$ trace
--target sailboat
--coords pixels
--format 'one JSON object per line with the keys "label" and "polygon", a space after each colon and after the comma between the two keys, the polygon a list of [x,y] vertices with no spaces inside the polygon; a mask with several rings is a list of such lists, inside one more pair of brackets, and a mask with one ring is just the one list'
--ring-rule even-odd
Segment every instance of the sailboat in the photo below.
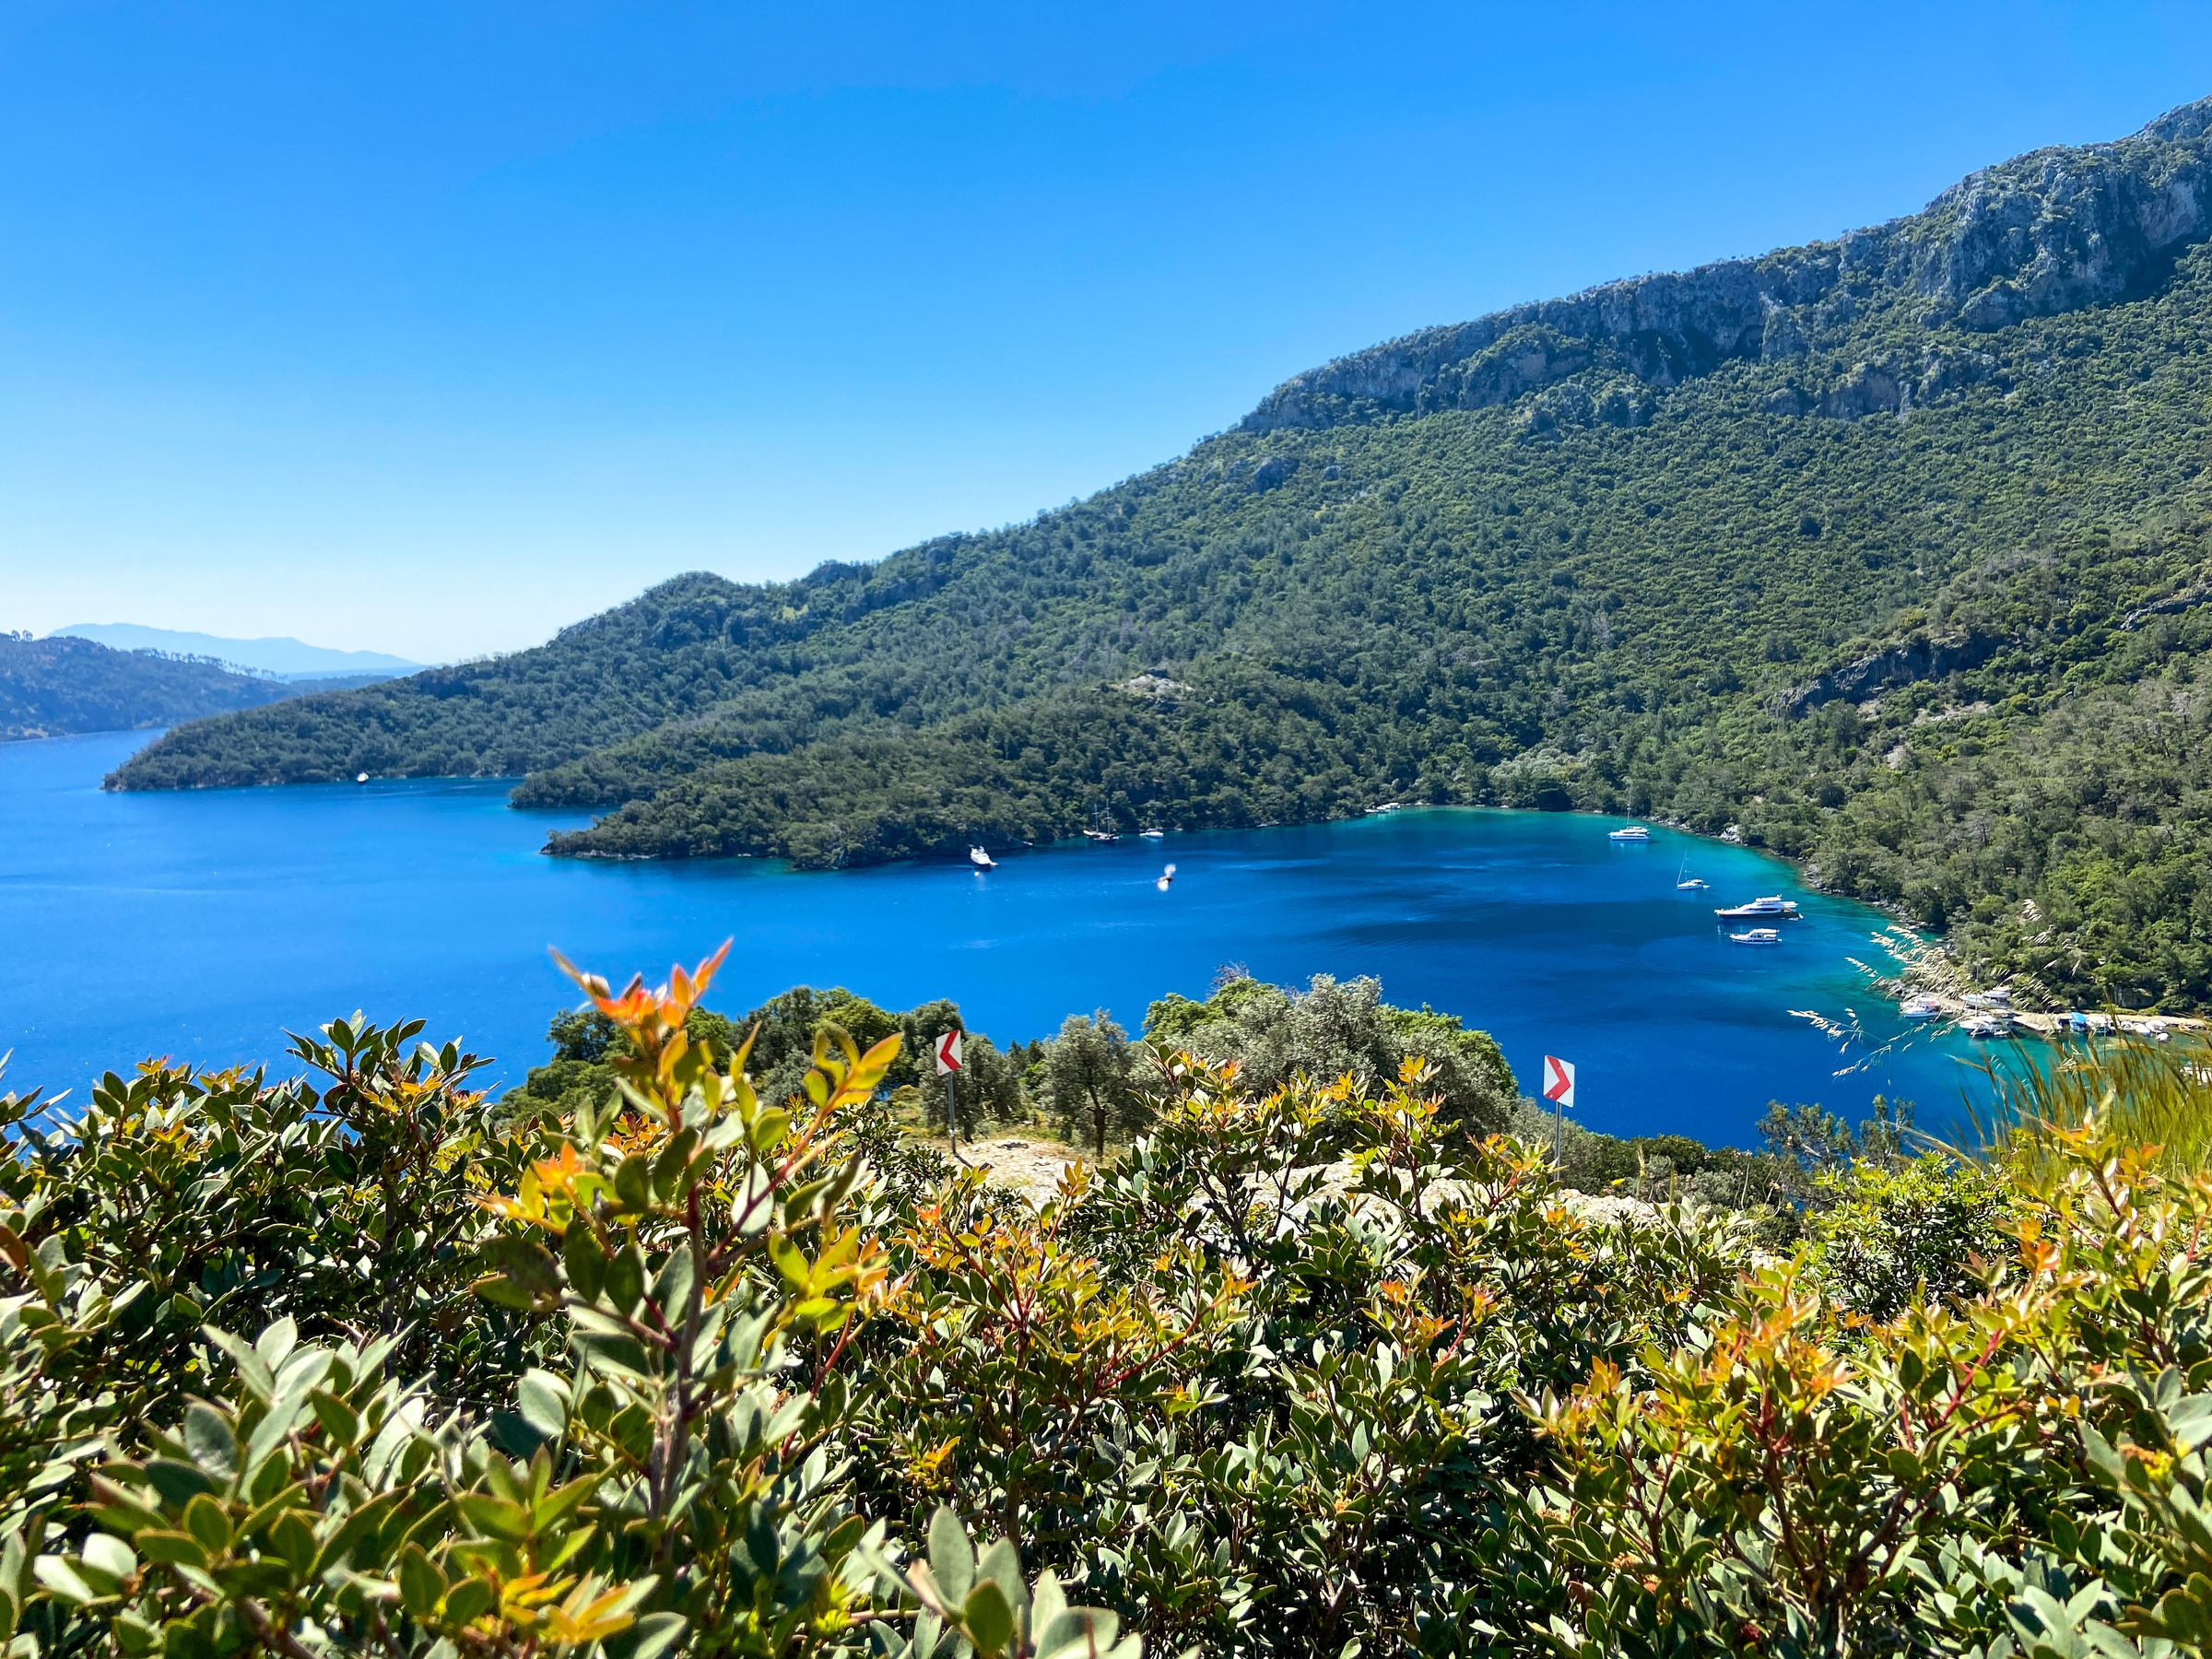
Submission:
{"label": "sailboat", "polygon": [[1646,842],[1651,839],[1648,828],[1640,824],[1633,824],[1608,833],[1608,840],[1618,842]]}
{"label": "sailboat", "polygon": [[1677,890],[1700,890],[1707,888],[1709,884],[1702,879],[1688,876],[1686,859],[1677,873],[1677,879],[1675,885]]}
{"label": "sailboat", "polygon": [[980,870],[989,870],[997,867],[996,863],[982,846],[971,846],[969,855],[971,865]]}

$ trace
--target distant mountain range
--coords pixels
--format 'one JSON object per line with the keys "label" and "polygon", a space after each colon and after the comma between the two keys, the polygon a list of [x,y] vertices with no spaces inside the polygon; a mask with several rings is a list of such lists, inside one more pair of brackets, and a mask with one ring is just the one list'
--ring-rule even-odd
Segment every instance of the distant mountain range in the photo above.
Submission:
{"label": "distant mountain range", "polygon": [[226,665],[289,679],[386,677],[417,672],[423,665],[377,652],[340,650],[306,644],[289,637],[237,639],[132,624],[78,624],[55,630],[52,637],[87,638],[118,651],[156,651],[176,655],[214,658]]}
{"label": "distant mountain range", "polygon": [[228,712],[256,708],[299,696],[306,688],[300,683],[235,673],[209,661],[144,652],[121,652],[84,638],[0,634],[0,741],[168,726]]}
{"label": "distant mountain range", "polygon": [[551,851],[601,856],[776,854],[817,867],[1114,825],[1228,826],[1338,817],[1392,800],[1605,810],[1663,818],[1798,857],[1817,881],[1945,929],[1969,971],[2031,1000],[2212,1007],[2212,100],[2111,144],[2041,150],[1972,175],[1911,217],[1802,248],[1610,286],[1395,340],[1297,376],[1191,453],[1032,522],[762,585],[683,575],[531,651],[174,730],[111,781],[136,789],[379,775],[530,772],[515,800],[608,809]]}

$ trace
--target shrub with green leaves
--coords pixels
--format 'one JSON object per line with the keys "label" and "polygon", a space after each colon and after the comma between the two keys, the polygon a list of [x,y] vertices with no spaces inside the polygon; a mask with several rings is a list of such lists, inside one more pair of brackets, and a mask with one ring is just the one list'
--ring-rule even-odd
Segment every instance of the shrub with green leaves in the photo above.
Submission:
{"label": "shrub with green leaves", "polygon": [[2160,1659],[2212,1640],[2206,1452],[2212,1440],[2212,1182],[2124,1138],[2125,1101],[2020,1142],[2031,1155],[1978,1169],[1872,1155],[1828,1182],[1805,1244],[1777,1254],[1744,1216],[1692,1198],[1608,1210],[1562,1188],[1544,1145],[1459,1129],[1430,1060],[1258,1087],[1233,1063],[1149,1051],[1146,1130],[1110,1168],[1077,1167],[1041,1205],[901,1140],[888,1096],[900,1043],[812,1018],[804,1073],[773,1096],[751,1081],[755,1037],[700,1018],[717,958],[654,990],[580,977],[607,1041],[555,1095],[492,1105],[467,1088],[479,1062],[356,1016],[294,1042],[300,1077],[150,1065],[104,1080],[73,1124],[9,1095],[0,1204],[0,1644],[9,1655],[284,1655],[1138,1659],[1139,1645],[1209,1658],[1917,1653]]}

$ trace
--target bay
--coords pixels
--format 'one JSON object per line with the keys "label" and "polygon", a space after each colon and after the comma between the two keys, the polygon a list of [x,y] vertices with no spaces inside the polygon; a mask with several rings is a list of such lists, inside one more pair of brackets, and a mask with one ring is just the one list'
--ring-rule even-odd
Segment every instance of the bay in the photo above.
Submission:
{"label": "bay", "polygon": [[[1977,1079],[1965,1040],[1906,1027],[1851,961],[1877,962],[1878,912],[1800,888],[1787,865],[1748,850],[1656,829],[1645,846],[1609,842],[1612,821],[1569,814],[1415,808],[1347,822],[1012,851],[987,875],[947,860],[821,875],[749,860],[617,864],[548,859],[538,852],[547,832],[585,819],[507,808],[508,780],[454,780],[133,794],[102,794],[100,779],[154,734],[129,733],[0,745],[0,1041],[14,1050],[6,1087],[72,1089],[151,1053],[211,1065],[282,1060],[283,1036],[359,1008],[374,1018],[425,1018],[429,1037],[462,1036],[509,1083],[547,1055],[546,1021],[575,998],[549,947],[618,982],[735,943],[710,1004],[735,1014],[795,983],[842,984],[893,1008],[944,995],[1000,1043],[1051,1034],[1065,1014],[1104,1008],[1135,1031],[1149,1001],[1170,991],[1202,997],[1224,964],[1280,982],[1373,973],[1394,1003],[1433,1006],[1495,1033],[1529,1093],[1548,1053],[1578,1065],[1578,1119],[1610,1134],[1677,1132],[1741,1145],[1770,1100],[1818,1102],[1855,1121],[1877,1093],[1917,1101],[1923,1124],[1945,1122]],[[1806,912],[1774,948],[1735,946],[1712,909],[1773,891],[1797,898]],[[1711,890],[1676,890],[1684,861]],[[1154,883],[1168,861],[1179,873],[1164,893]]]}

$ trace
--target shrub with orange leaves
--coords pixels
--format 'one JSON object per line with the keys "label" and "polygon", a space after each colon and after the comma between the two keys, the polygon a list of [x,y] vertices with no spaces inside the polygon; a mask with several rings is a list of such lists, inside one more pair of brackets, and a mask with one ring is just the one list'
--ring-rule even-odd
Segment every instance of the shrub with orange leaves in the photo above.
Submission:
{"label": "shrub with orange leaves", "polygon": [[1561,1189],[1542,1150],[1449,1124],[1428,1062],[1253,1089],[1235,1066],[1159,1054],[1147,1134],[1108,1171],[1078,1168],[1041,1208],[903,1142],[883,1091],[897,1039],[868,1047],[818,1021],[804,1078],[766,1096],[747,1075],[748,1041],[700,1014],[720,955],[655,988],[577,977],[619,1051],[605,1080],[501,1118],[470,1089],[476,1059],[354,1017],[295,1044],[311,1075],[284,1082],[153,1064],[103,1082],[73,1124],[0,1100],[14,1142],[0,1168],[0,1642],[11,1659],[49,1654],[508,1656],[1137,1659],[1131,1630],[1206,1658],[1914,1653],[1995,1659],[2153,1659],[2212,1647],[2212,1182],[2096,1117],[2044,1126],[2015,1166],[1862,1170],[1796,1258],[1760,1254],[1743,1218],[1684,1206],[1606,1212]]}
{"label": "shrub with orange leaves", "polygon": [[[859,1515],[826,1450],[854,1402],[842,1365],[853,1325],[887,1298],[885,1251],[855,1223],[850,1197],[864,1173],[839,1120],[873,1099],[898,1039],[859,1053],[841,1031],[824,1030],[799,1094],[764,1102],[745,1074],[745,1050],[722,1055],[684,1030],[722,958],[653,990],[576,975],[590,1000],[628,1036],[618,1097],[529,1124],[491,1165],[507,1179],[455,1206],[437,1178],[470,1179],[469,1150],[437,1133],[427,1102],[468,1068],[452,1052],[390,1065],[406,1037],[341,1022],[303,1053],[337,1079],[322,1101],[347,1124],[333,1156],[358,1159],[380,1134],[394,1147],[371,1241],[425,1218],[465,1242],[480,1318],[526,1321],[547,1364],[524,1370],[500,1410],[480,1396],[433,1410],[433,1391],[394,1371],[407,1332],[311,1341],[288,1316],[247,1340],[207,1324],[201,1395],[144,1420],[109,1413],[110,1433],[83,1446],[87,1502],[62,1519],[33,1504],[0,1548],[0,1635],[65,1651],[95,1637],[123,1654],[371,1653],[440,1659],[459,1655],[899,1653],[926,1630],[990,1658],[1101,1653],[1138,1659],[1136,1640],[1116,1641],[1112,1616],[1071,1607],[1048,1579],[1031,1590],[1008,1570],[1011,1544],[986,1555],[994,1569],[948,1606],[945,1572],[911,1573],[884,1550],[886,1528]],[[70,1259],[70,1236],[19,1210],[0,1245],[30,1288],[0,1310],[0,1381],[17,1399],[53,1383],[39,1358],[105,1339],[137,1296],[112,1294]],[[206,1168],[221,1129],[178,1135],[166,1108],[132,1118],[134,1168],[158,1188],[181,1157]],[[405,1306],[405,1286],[347,1302],[355,1312]],[[960,1554],[933,1536],[932,1559]]]}
{"label": "shrub with orange leaves", "polygon": [[2212,1179],[2160,1174],[2155,1149],[2131,1149],[2095,1124],[2045,1139],[2035,1165],[2015,1172],[2016,1258],[1986,1264],[1979,1295],[1914,1300],[1880,1326],[1827,1299],[1799,1263],[1762,1268],[1679,1347],[1647,1352],[1634,1368],[1598,1365],[1583,1386],[1545,1408],[1545,1428],[1564,1455],[1563,1477],[1540,1501],[1549,1541],[1572,1575],[1574,1608],[1550,1618],[1547,1633],[1560,1651],[1592,1655],[1726,1651],[1848,1654],[1879,1647],[1943,1653],[2156,1655],[2212,1639],[2212,1528],[2206,1524],[2204,1448],[2212,1435]]}

